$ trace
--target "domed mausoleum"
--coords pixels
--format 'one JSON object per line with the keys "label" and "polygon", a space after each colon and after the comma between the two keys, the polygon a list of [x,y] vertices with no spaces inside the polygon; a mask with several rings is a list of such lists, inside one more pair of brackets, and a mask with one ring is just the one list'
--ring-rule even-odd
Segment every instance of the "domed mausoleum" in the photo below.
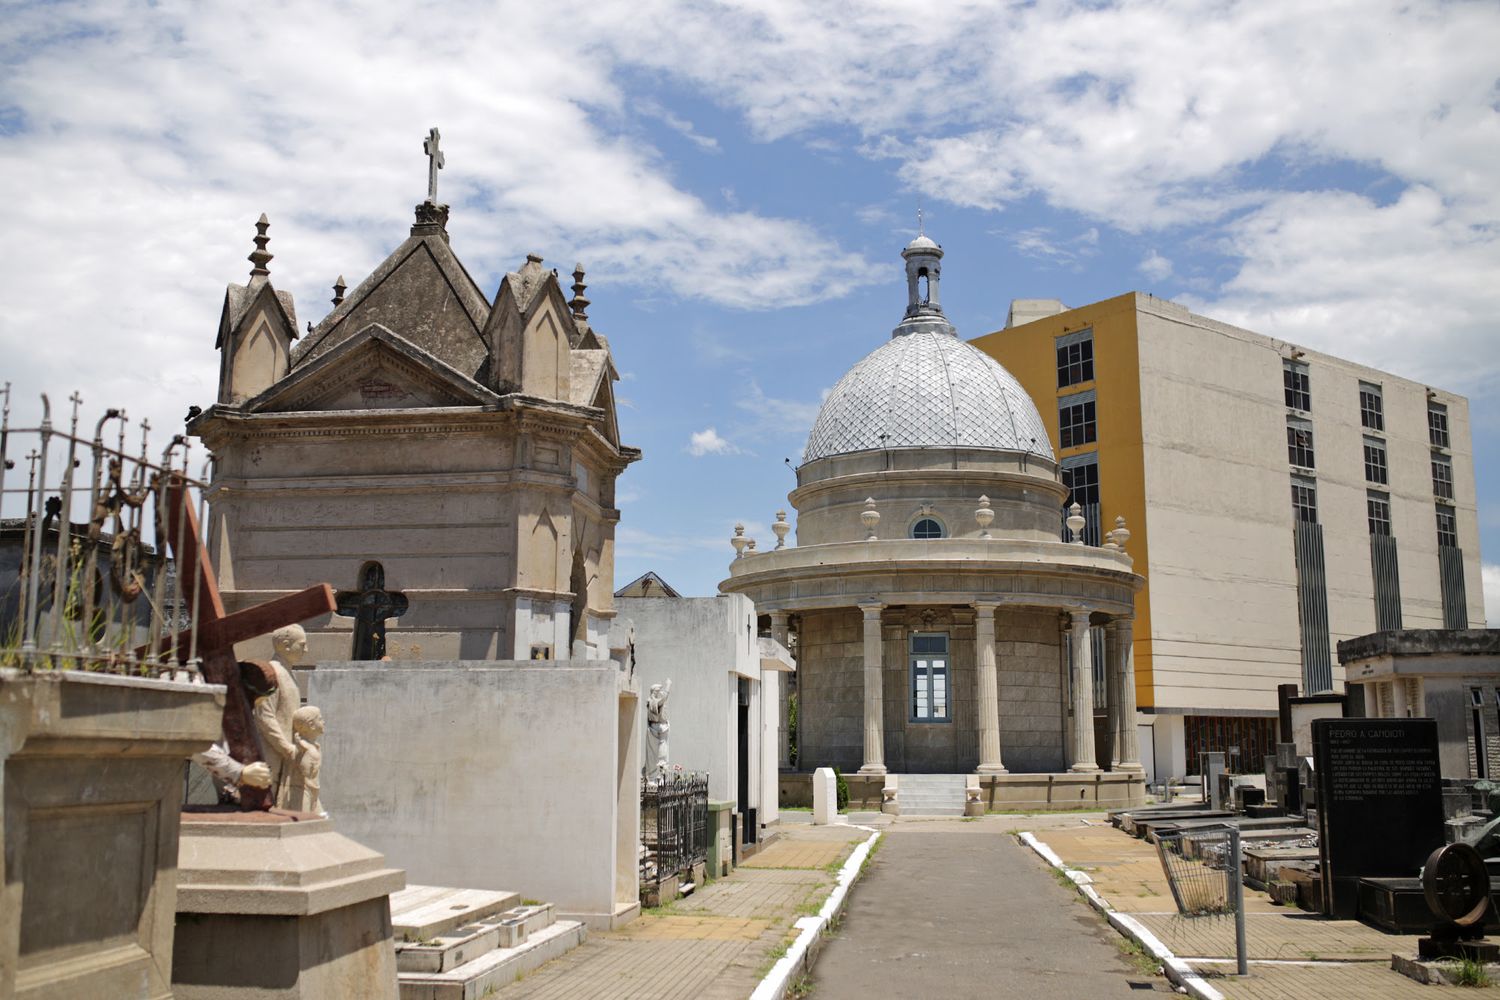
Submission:
{"label": "domed mausoleum", "polygon": [[[811,430],[790,502],[796,511],[795,546],[786,543],[792,527],[778,514],[776,548],[756,550],[737,534],[735,560],[720,590],[747,594],[769,618],[774,637],[797,646],[796,771],[835,765],[851,776],[851,793],[869,803],[902,798],[896,774],[977,775],[986,805],[1140,801],[1143,791],[1136,732],[1131,630],[1134,594],[1143,584],[1123,546],[1129,534],[1121,523],[1104,547],[1086,546],[1061,525],[1065,489],[1037,407],[1008,370],[958,337],[939,305],[942,248],[923,235],[905,247],[908,308],[889,340],[856,363],[832,388]],[[1104,637],[1103,670],[1095,677],[1093,643]]]}

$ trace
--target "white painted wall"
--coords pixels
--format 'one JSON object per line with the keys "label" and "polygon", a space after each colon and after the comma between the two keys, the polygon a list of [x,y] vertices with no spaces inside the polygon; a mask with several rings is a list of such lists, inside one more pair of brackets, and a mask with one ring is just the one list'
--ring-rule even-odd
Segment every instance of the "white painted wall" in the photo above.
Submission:
{"label": "white painted wall", "polygon": [[[673,682],[668,706],[670,762],[709,773],[709,796],[716,800],[737,801],[737,741],[738,679],[750,681],[750,802],[736,804],[736,808],[760,808],[761,803],[778,801],[774,789],[767,795],[765,761],[769,753],[772,777],[775,773],[775,701],[766,699],[760,667],[754,604],[742,594],[702,598],[616,598],[619,615],[633,622],[635,629],[636,673],[644,701],[652,684]],[[643,749],[642,763],[649,767],[653,758]],[[768,704],[772,707],[769,720],[762,708]]]}
{"label": "white painted wall", "polygon": [[390,864],[406,869],[410,883],[504,890],[555,903],[560,912],[606,917],[634,893],[634,852],[620,849],[639,840],[638,762],[633,761],[640,716],[633,684],[613,661],[493,661],[489,662],[324,663],[297,676],[308,703],[321,708],[328,730],[323,742],[322,801],[342,833],[385,854]]}

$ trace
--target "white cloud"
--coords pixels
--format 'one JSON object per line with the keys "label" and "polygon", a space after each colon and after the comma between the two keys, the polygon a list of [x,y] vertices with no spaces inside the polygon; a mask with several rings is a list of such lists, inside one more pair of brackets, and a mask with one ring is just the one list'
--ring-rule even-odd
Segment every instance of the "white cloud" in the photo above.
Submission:
{"label": "white cloud", "polygon": [[1215,318],[1444,387],[1476,393],[1500,380],[1500,353],[1494,349],[1494,317],[1500,313],[1500,227],[1477,225],[1430,187],[1410,187],[1396,201],[1382,206],[1366,196],[1336,191],[1279,194],[1228,227],[1224,250],[1243,261],[1239,273],[1212,295],[1184,297],[1184,303]]}
{"label": "white cloud", "polygon": [[726,455],[741,454],[741,449],[719,435],[715,428],[711,426],[701,431],[693,432],[686,450],[695,457],[701,457],[707,455]]}
{"label": "white cloud", "polygon": [[1157,281],[1162,281],[1173,274],[1173,262],[1152,249],[1138,265],[1138,270],[1149,279]]}
{"label": "white cloud", "polygon": [[1080,261],[1097,255],[1099,247],[1099,232],[1097,227],[1092,227],[1072,237],[1056,237],[1049,227],[1033,227],[1008,234],[1013,247],[1022,255],[1036,259],[1049,261],[1061,265],[1075,265]]}
{"label": "white cloud", "polygon": [[735,402],[736,407],[752,416],[752,428],[759,434],[789,435],[804,436],[809,433],[822,405],[822,400],[810,401],[787,399],[767,396],[756,378],[748,376],[746,391]]}
{"label": "white cloud", "polygon": [[1500,627],[1500,564],[1483,563],[1482,568],[1482,580],[1484,595],[1484,607],[1487,626],[1491,628]]}

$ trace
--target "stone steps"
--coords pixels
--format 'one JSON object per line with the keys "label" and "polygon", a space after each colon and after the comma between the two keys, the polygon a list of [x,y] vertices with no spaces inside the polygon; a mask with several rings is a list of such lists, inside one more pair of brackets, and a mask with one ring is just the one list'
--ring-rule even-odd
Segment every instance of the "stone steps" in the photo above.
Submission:
{"label": "stone steps", "polygon": [[392,896],[392,922],[397,936],[396,951],[401,1000],[477,1000],[584,942],[587,928],[578,921],[556,920],[551,903],[512,905],[520,898],[514,893],[416,886]]}
{"label": "stone steps", "polygon": [[962,774],[901,774],[898,779],[898,801],[902,816],[962,816],[964,812],[964,802],[967,776]]}

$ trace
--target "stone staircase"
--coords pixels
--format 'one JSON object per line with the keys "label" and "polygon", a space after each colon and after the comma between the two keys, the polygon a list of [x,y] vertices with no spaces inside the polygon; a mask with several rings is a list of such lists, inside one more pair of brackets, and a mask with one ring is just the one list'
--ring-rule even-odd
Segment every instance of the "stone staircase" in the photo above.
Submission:
{"label": "stone staircase", "polygon": [[960,816],[964,815],[965,791],[968,776],[961,774],[900,774],[898,780],[898,802],[902,816]]}
{"label": "stone staircase", "polygon": [[425,886],[410,886],[390,897],[401,1000],[477,1000],[584,942],[587,928],[580,922],[554,919],[552,903],[524,904],[516,893]]}

